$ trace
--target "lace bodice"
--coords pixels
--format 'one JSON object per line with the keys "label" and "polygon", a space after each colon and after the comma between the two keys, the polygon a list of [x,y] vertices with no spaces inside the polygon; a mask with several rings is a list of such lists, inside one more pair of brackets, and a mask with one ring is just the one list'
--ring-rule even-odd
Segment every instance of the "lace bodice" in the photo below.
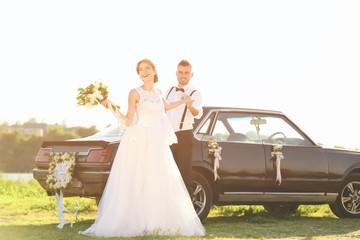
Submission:
{"label": "lace bodice", "polygon": [[161,124],[161,120],[162,120],[165,114],[164,110],[164,106],[162,101],[162,97],[161,93],[159,89],[154,89],[151,91],[142,90],[144,89],[141,87],[136,88],[140,96],[140,99],[136,106],[137,124],[143,125],[146,126],[153,126]]}

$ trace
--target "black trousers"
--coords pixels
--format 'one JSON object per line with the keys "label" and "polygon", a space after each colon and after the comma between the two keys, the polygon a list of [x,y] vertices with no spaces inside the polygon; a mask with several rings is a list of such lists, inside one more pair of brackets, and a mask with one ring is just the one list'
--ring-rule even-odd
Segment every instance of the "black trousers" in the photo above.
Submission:
{"label": "black trousers", "polygon": [[176,144],[171,145],[171,150],[176,163],[180,171],[182,177],[190,196],[191,196],[192,199],[193,192],[192,185],[192,167],[193,145],[194,147],[193,140],[193,131],[191,130],[187,130],[183,131],[175,132],[178,139],[178,143]]}

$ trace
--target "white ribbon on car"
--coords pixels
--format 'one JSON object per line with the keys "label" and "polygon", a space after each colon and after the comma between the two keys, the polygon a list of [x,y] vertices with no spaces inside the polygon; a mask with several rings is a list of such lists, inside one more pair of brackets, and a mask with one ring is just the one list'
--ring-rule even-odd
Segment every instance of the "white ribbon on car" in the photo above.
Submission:
{"label": "white ribbon on car", "polygon": [[279,184],[277,185],[281,185],[282,180],[280,167],[281,163],[281,160],[285,158],[284,157],[282,153],[283,152],[271,152],[271,155],[272,157],[276,157],[275,161],[276,173],[276,178],[275,182],[276,182]]}
{"label": "white ribbon on car", "polygon": [[216,181],[219,177],[217,173],[217,169],[218,169],[220,165],[219,161],[222,160],[221,155],[220,156],[222,148],[220,147],[216,148],[218,149],[209,149],[209,153],[213,153],[214,155],[214,166],[213,170],[214,174],[214,181]]}
{"label": "white ribbon on car", "polygon": [[120,137],[124,131],[126,127],[126,123],[124,119],[121,116],[119,110],[114,110],[113,106],[117,106],[108,99],[106,100],[112,105],[108,106],[108,107],[112,113],[118,121],[118,122],[121,126],[119,134]]}
{"label": "white ribbon on car", "polygon": [[[62,229],[64,225],[68,223],[65,219],[62,209],[63,210],[66,212],[71,213],[74,207],[77,206],[78,208],[76,212],[74,213],[73,217],[76,217],[77,212],[80,210],[80,204],[74,204],[70,210],[69,212],[63,204],[63,193],[61,189],[59,195],[57,191],[56,192],[57,201],[58,215],[59,219],[60,217],[61,222],[57,227],[57,228]],[[73,222],[69,222],[71,223],[71,227],[73,227]]]}

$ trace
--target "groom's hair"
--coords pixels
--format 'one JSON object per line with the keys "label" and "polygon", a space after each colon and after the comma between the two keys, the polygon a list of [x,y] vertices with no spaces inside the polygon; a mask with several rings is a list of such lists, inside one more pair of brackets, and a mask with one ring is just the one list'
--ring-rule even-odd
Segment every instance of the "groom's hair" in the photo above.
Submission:
{"label": "groom's hair", "polygon": [[182,59],[178,65],[178,67],[181,66],[188,67],[189,66],[191,70],[192,68],[192,66],[189,61],[188,61],[184,59],[183,60]]}
{"label": "groom's hair", "polygon": [[139,68],[140,64],[144,62],[147,63],[152,67],[155,72],[156,70],[156,75],[154,77],[154,83],[158,82],[158,76],[156,68],[154,64],[151,60],[147,59],[142,59],[144,60],[139,61],[136,67],[136,70],[139,75]]}

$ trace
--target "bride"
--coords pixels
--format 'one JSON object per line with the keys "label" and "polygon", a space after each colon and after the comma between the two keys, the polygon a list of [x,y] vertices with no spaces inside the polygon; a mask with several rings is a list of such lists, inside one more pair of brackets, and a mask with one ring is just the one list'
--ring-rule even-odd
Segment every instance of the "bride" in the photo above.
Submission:
{"label": "bride", "polygon": [[[168,145],[178,142],[164,111],[177,107],[182,104],[193,101],[190,96],[185,96],[183,100],[177,102],[169,103],[163,98],[160,90],[155,88],[154,84],[158,81],[158,75],[154,64],[149,59],[144,59],[137,64],[136,70],[144,85],[130,91],[128,102],[128,111],[126,115],[117,112],[126,122],[127,128],[115,157],[109,177],[98,207],[97,216],[94,224],[84,231],[78,232],[85,235],[107,237],[131,237],[155,234],[164,235],[199,236],[205,235],[205,230],[194,209],[193,205]],[[105,100],[101,103],[107,108],[112,101]]]}

